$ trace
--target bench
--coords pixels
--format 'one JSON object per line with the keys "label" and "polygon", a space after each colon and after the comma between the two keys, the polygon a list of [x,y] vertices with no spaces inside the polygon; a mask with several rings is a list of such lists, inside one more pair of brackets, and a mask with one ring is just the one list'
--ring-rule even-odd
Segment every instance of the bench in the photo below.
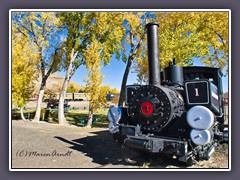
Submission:
{"label": "bench", "polygon": [[[84,126],[83,127],[87,125],[87,120],[83,119],[84,120],[79,120],[80,125]],[[95,117],[92,122],[92,125],[94,125],[96,121]]]}

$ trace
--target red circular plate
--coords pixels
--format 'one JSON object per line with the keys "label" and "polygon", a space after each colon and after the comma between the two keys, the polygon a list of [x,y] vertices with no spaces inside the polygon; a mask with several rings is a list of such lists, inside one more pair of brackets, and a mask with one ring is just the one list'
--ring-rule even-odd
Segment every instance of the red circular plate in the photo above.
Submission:
{"label": "red circular plate", "polygon": [[152,114],[153,112],[153,104],[151,102],[147,101],[145,103],[144,101],[141,105],[141,111],[143,114],[148,116]]}

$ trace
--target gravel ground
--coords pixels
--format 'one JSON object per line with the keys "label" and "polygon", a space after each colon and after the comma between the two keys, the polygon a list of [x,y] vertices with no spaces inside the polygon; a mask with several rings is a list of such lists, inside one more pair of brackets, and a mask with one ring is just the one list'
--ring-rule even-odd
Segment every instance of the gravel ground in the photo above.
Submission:
{"label": "gravel ground", "polygon": [[[170,160],[165,158],[156,158],[148,157],[148,159],[141,156],[134,151],[126,148],[120,148],[117,144],[113,142],[112,137],[106,128],[96,128],[88,129],[83,127],[69,126],[60,126],[60,125],[43,122],[38,123],[27,121],[26,122],[13,120],[12,123],[12,152],[11,161],[12,169],[31,168],[72,168],[76,169],[109,168],[107,169],[116,168],[157,168],[161,169],[166,168],[186,168],[180,163],[174,160]],[[202,161],[189,168],[228,168],[228,145],[222,145],[212,156],[209,161]]]}

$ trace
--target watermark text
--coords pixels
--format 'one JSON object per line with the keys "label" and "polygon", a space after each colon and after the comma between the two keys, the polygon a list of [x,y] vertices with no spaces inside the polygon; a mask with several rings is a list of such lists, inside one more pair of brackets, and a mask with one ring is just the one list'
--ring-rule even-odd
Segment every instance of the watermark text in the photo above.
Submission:
{"label": "watermark text", "polygon": [[16,156],[19,157],[70,157],[72,155],[72,151],[68,150],[67,152],[59,152],[56,150],[54,150],[50,152],[45,152],[33,151],[23,150],[19,150],[16,152]]}

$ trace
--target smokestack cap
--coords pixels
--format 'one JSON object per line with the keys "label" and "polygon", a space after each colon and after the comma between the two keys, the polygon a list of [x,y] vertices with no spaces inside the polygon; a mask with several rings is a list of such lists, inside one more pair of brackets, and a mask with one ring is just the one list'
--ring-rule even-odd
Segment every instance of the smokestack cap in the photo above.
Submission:
{"label": "smokestack cap", "polygon": [[157,25],[159,28],[159,24],[155,22],[151,22],[147,24],[146,23],[146,27],[153,25]]}

